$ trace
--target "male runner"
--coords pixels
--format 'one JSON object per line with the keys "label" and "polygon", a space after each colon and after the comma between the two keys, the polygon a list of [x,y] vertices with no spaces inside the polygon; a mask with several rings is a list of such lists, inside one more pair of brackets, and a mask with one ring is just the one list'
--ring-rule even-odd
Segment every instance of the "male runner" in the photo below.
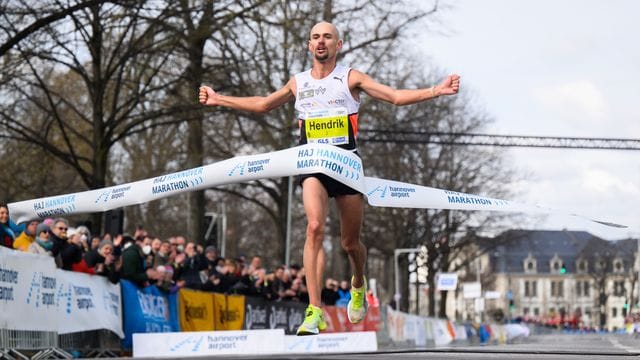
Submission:
{"label": "male runner", "polygon": [[[300,127],[300,144],[318,142],[331,144],[356,152],[356,139],[358,128],[358,112],[361,91],[374,98],[397,105],[407,105],[431,99],[441,95],[457,94],[459,87],[459,75],[450,75],[439,85],[422,89],[400,90],[378,83],[366,74],[337,64],[336,58],[343,45],[336,27],[332,23],[320,22],[311,29],[308,48],[313,56],[313,64],[311,69],[295,75],[284,87],[266,96],[235,97],[218,94],[209,87],[203,85],[199,90],[199,100],[202,105],[223,106],[238,110],[264,113],[294,100]],[[320,296],[324,267],[323,243],[329,198],[334,196],[339,211],[341,232],[341,245],[348,255],[353,275],[351,282],[351,299],[347,306],[349,322],[357,323],[363,320],[367,311],[366,295],[367,287],[364,271],[366,260],[366,248],[359,239],[363,216],[364,202],[363,195],[355,190],[322,174],[301,175],[303,203],[307,219],[306,239],[304,247],[303,259],[309,296],[309,303],[304,321],[297,330],[297,335],[315,335],[326,328]]]}

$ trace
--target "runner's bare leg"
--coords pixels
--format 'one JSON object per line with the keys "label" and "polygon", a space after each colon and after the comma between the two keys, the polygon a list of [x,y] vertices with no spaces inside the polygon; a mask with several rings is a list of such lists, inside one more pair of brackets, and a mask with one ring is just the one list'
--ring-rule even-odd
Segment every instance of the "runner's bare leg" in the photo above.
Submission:
{"label": "runner's bare leg", "polygon": [[303,261],[307,286],[309,294],[309,303],[317,307],[321,307],[321,287],[324,268],[324,253],[322,250],[329,201],[327,191],[317,178],[310,177],[305,179],[303,183],[303,203],[307,220],[306,238],[304,248]]}
{"label": "runner's bare leg", "polygon": [[362,287],[363,283],[364,269],[366,261],[366,248],[360,240],[360,233],[362,225],[364,210],[364,199],[362,194],[344,195],[335,197],[340,217],[341,239],[341,244],[343,248],[347,253],[351,266],[354,277],[352,285],[357,288]]}

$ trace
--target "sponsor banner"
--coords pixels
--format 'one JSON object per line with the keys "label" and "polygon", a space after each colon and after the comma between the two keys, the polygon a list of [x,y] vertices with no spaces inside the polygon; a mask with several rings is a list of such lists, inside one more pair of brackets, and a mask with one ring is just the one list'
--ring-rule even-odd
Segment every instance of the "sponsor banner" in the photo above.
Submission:
{"label": "sponsor banner", "polygon": [[181,331],[210,331],[215,330],[214,311],[214,298],[212,293],[186,289],[180,289],[178,293],[178,298],[179,320]]}
{"label": "sponsor banner", "polygon": [[458,277],[457,273],[438,273],[436,276],[436,291],[455,291],[457,287]]}
{"label": "sponsor banner", "polygon": [[432,327],[434,331],[434,341],[436,346],[442,346],[450,344],[453,340],[453,336],[451,334],[449,327],[448,321],[443,320],[439,319],[428,319],[428,321],[432,322]]}
{"label": "sponsor banner", "polygon": [[338,332],[353,332],[376,331],[379,329],[380,323],[380,317],[379,308],[373,307],[369,307],[369,309],[364,320],[356,324],[352,324],[348,319],[346,307],[324,306],[322,307],[327,323],[327,333]]}
{"label": "sponsor banner", "polygon": [[286,334],[295,334],[297,327],[301,324],[304,319],[304,311],[307,305],[303,303],[286,301],[280,302],[270,302],[258,297],[245,297],[245,312],[244,329],[283,329]]}
{"label": "sponsor banner", "polygon": [[120,280],[121,290],[123,301],[124,336],[123,345],[126,348],[131,348],[132,344],[132,335],[136,333],[159,333],[180,331],[178,318],[177,301],[177,294],[168,294],[161,291],[155,286],[150,286],[143,288],[139,288],[132,283],[126,280]]}
{"label": "sponsor banner", "polygon": [[240,330],[243,328],[245,312],[245,296],[239,295],[229,295],[213,293],[214,303],[214,326],[215,330]]}
{"label": "sponsor banner", "polygon": [[394,310],[388,306],[387,309],[387,324],[390,338],[395,342],[401,342],[406,341],[404,332],[405,326],[405,314],[399,311]]}
{"label": "sponsor banner", "polygon": [[[464,210],[481,210],[523,212],[536,212],[565,214],[555,210],[534,205],[521,204],[510,201],[405,183],[389,180],[365,177],[361,160],[358,156],[351,152],[331,145],[317,143],[303,145],[283,150],[268,153],[236,157],[204,166],[125,184],[87,191],[23,201],[8,204],[12,218],[17,224],[33,218],[54,217],[78,213],[102,212],[116,208],[147,202],[177,194],[209,188],[226,184],[246,182],[259,179],[284,177],[312,173],[322,173],[355,189],[366,195],[370,206],[447,209]],[[607,226],[626,227],[616,224],[588,219]],[[571,216],[583,217],[571,213]]]}
{"label": "sponsor banner", "polygon": [[0,314],[0,329],[35,331],[49,331],[54,332],[58,330],[58,312],[66,308],[65,299],[60,297],[58,291],[60,283],[56,275],[56,267],[52,257],[26,253],[3,247],[0,247]]}
{"label": "sponsor banner", "polygon": [[463,290],[463,298],[466,299],[471,299],[478,298],[482,297],[481,287],[481,283],[479,282],[466,282],[462,284]]}
{"label": "sponsor banner", "polygon": [[176,358],[196,356],[227,355],[247,355],[270,354],[280,354],[285,352],[284,345],[284,333],[282,329],[268,330],[216,331],[208,332],[184,332],[133,334],[133,357],[169,357]]}
{"label": "sponsor banner", "polygon": [[120,286],[109,282],[105,277],[56,269],[57,286],[58,320],[58,333],[62,334],[101,329],[109,329],[123,339],[124,333],[122,328],[121,295]]}
{"label": "sponsor banner", "polygon": [[285,336],[285,350],[289,353],[341,353],[364,352],[374,352],[378,350],[376,332],[347,332],[343,333],[320,334],[315,336],[297,336],[291,335]]}

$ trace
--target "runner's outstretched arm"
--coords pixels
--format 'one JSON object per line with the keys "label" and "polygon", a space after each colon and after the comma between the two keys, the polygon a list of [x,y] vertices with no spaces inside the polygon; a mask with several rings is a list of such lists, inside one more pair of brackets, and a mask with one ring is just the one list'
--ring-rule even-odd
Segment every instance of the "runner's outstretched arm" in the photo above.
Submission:
{"label": "runner's outstretched arm", "polygon": [[262,96],[240,97],[223,95],[216,92],[210,87],[202,85],[199,89],[199,102],[204,105],[213,106],[222,106],[237,110],[259,113],[266,113],[288,102],[295,100],[295,79],[291,78],[285,86],[278,90],[266,96]]}
{"label": "runner's outstretched arm", "polygon": [[429,88],[417,89],[396,89],[386,85],[377,82],[367,75],[356,70],[352,70],[350,74],[349,81],[351,89],[358,88],[374,98],[383,101],[396,105],[407,105],[417,103],[443,95],[452,95],[457,93],[459,89],[460,75],[450,75],[439,84]]}

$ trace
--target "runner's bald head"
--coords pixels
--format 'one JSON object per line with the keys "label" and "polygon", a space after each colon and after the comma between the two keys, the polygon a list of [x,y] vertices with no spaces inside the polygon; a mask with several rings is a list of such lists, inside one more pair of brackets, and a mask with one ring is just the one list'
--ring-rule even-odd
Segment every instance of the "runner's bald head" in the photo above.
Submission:
{"label": "runner's bald head", "polygon": [[310,32],[310,38],[312,37],[314,33],[322,34],[325,33],[329,32],[333,34],[338,41],[340,37],[337,27],[331,23],[324,21],[318,23],[313,26]]}

